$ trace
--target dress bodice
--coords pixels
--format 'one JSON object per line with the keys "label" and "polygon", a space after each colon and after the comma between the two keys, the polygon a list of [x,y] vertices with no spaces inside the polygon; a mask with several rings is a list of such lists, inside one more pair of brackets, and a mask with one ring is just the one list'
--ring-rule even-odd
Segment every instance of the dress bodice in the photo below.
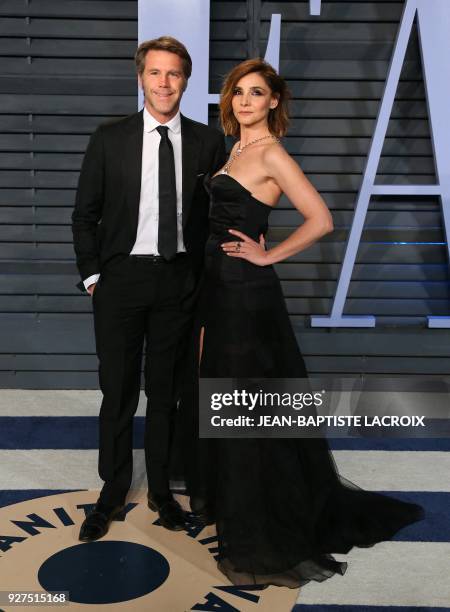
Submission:
{"label": "dress bodice", "polygon": [[268,224],[268,218],[271,211],[271,207],[254,198],[252,194],[235,179],[228,174],[219,174],[207,179],[206,186],[211,196],[210,221],[210,232],[212,236],[224,241],[224,239],[232,240],[236,239],[228,231],[228,229],[238,229],[258,242],[260,234],[266,235]]}
{"label": "dress bodice", "polygon": [[272,207],[258,200],[247,189],[231,176],[226,174],[219,174],[212,177],[208,175],[205,179],[205,186],[210,195],[211,202],[209,218],[210,223],[208,240],[206,246],[206,254],[205,269],[210,278],[214,277],[218,282],[229,281],[243,281],[272,279],[274,274],[272,266],[257,266],[241,258],[234,258],[227,255],[221,248],[222,243],[236,240],[236,237],[229,233],[228,229],[235,229],[241,231],[257,242],[261,234],[265,236],[268,228],[268,220]]}

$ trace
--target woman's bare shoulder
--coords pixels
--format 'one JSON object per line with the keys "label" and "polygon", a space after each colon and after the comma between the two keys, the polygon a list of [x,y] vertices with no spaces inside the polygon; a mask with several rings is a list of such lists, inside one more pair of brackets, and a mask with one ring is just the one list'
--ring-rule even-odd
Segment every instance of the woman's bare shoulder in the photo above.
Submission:
{"label": "woman's bare shoulder", "polygon": [[263,154],[266,159],[274,161],[285,159],[290,156],[289,155],[281,142],[279,141],[274,141],[266,145],[264,148]]}
{"label": "woman's bare shoulder", "polygon": [[263,160],[264,164],[268,167],[277,168],[287,164],[285,163],[292,164],[293,160],[280,141],[277,141],[265,146],[263,153]]}

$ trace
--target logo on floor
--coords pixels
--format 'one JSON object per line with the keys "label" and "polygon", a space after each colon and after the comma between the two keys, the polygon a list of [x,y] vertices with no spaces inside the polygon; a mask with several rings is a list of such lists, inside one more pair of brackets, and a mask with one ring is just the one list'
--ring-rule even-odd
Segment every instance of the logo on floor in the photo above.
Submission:
{"label": "logo on floor", "polygon": [[139,492],[132,496],[121,516],[111,524],[108,534],[96,542],[82,543],[77,540],[80,525],[98,497],[98,491],[80,491],[43,497],[0,508],[0,567],[3,589],[10,591],[36,591],[69,592],[69,607],[116,604],[125,610],[154,609],[159,611],[182,612],[197,610],[224,612],[243,612],[266,609],[291,609],[295,602],[297,591],[273,587],[258,591],[232,586],[216,567],[217,543],[214,527],[191,527],[184,532],[173,532],[160,527],[157,515],[148,509],[144,492]]}

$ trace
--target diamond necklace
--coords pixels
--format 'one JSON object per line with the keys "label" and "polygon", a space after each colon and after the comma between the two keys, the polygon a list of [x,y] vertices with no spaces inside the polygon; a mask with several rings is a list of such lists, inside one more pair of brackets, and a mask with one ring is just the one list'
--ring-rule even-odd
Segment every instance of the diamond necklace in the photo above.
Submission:
{"label": "diamond necklace", "polygon": [[242,154],[243,151],[249,146],[263,140],[268,138],[272,138],[276,143],[281,141],[275,136],[270,134],[263,137],[254,140],[249,142],[241,148],[239,140],[238,146],[235,153],[231,156],[224,166],[220,173],[223,174],[229,174],[229,169],[236,158],[237,157]]}

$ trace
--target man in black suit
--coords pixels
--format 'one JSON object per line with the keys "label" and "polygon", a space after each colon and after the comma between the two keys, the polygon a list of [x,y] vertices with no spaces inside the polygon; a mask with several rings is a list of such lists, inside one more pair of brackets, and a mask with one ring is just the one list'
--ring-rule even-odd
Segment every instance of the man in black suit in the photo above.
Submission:
{"label": "man in black suit", "polygon": [[159,512],[161,524],[176,531],[184,527],[185,515],[170,493],[168,469],[173,414],[179,393],[177,367],[190,325],[207,233],[209,201],[203,186],[204,174],[215,172],[225,161],[224,137],[219,131],[180,115],[179,106],[191,72],[191,59],[183,44],[166,36],[140,44],[135,57],[139,83],[144,92],[145,104],[143,111],[118,121],[100,126],[91,137],[82,166],[72,220],[75,252],[83,286],[92,295],[96,344],[99,361],[99,381],[103,396],[100,412],[99,473],[104,483],[99,499],[81,527],[80,541],[93,541],[107,533],[111,520],[122,510],[132,479],[132,423],[139,399],[142,350],[145,342],[145,391],[148,399],[145,434],[145,451],[150,508]]}

